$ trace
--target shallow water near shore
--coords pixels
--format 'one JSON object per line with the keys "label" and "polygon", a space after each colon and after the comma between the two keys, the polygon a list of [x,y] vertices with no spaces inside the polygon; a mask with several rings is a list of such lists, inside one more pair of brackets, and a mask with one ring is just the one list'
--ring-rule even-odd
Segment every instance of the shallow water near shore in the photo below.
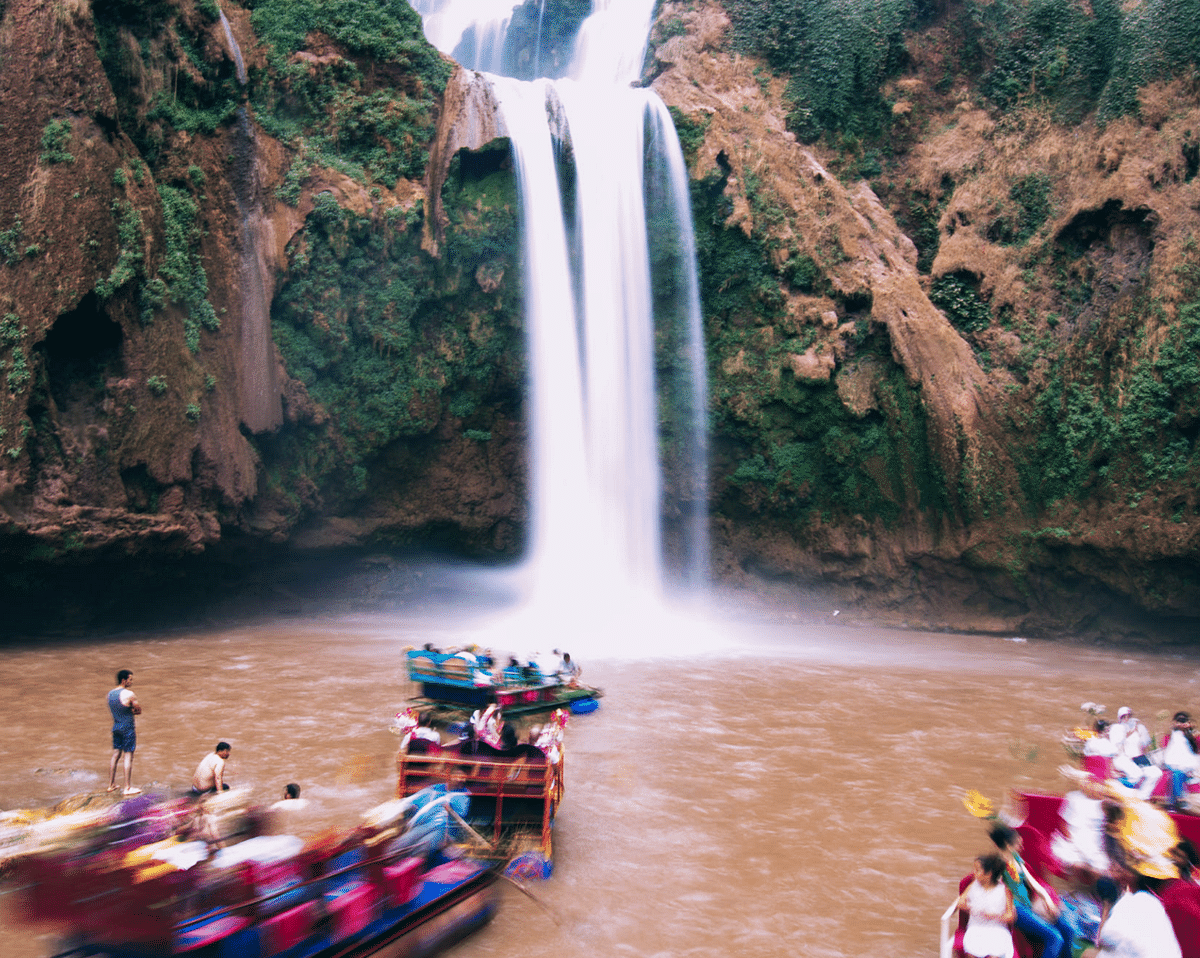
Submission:
{"label": "shallow water near shore", "polygon": [[[530,887],[538,902],[507,886],[495,921],[450,952],[461,958],[524,956],[934,955],[938,917],[987,839],[957,797],[969,787],[1001,801],[1009,787],[1061,790],[1062,731],[1083,722],[1082,701],[1133,706],[1156,732],[1161,711],[1200,710],[1200,653],[803,624],[783,613],[713,614],[700,619],[667,617],[611,636],[573,624],[521,648],[496,640],[493,645],[525,653],[563,647],[584,665],[584,680],[607,691],[598,712],[573,718],[567,731],[566,794],[556,827],[554,877]],[[430,641],[446,646],[513,632],[521,617],[494,616],[484,601],[469,608],[452,591],[405,611],[270,619],[207,629],[6,647],[0,664],[1,712],[10,746],[0,760],[0,809],[40,806],[106,786],[110,722],[104,700],[117,668],[131,668],[142,705],[133,781],[148,791],[186,788],[196,762],[222,737],[232,743],[231,779],[273,802],[289,780],[301,783],[312,804],[298,830],[352,825],[361,811],[393,795],[395,738],[386,728],[411,691],[401,650]],[[4,907],[0,935],[8,958],[52,955],[56,942],[42,930],[19,926]]]}

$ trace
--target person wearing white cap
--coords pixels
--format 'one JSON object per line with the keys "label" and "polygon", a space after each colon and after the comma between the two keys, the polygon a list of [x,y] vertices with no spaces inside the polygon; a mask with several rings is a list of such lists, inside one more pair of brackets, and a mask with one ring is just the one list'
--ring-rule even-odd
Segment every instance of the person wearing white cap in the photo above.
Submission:
{"label": "person wearing white cap", "polygon": [[1140,798],[1149,799],[1163,773],[1144,753],[1153,740],[1145,725],[1137,718],[1129,707],[1121,707],[1117,714],[1118,721],[1110,727],[1109,734],[1116,751],[1112,764],[1114,769],[1137,793]]}

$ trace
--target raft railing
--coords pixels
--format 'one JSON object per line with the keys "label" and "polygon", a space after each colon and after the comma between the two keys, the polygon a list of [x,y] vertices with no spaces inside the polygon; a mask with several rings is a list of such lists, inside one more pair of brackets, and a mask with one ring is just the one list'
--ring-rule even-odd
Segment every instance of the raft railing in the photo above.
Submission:
{"label": "raft railing", "polygon": [[517,802],[540,801],[540,850],[548,861],[552,853],[552,830],[554,814],[564,790],[564,761],[561,755],[558,762],[552,764],[543,756],[541,761],[530,761],[527,756],[515,757],[473,754],[463,755],[451,749],[420,753],[398,752],[396,798],[405,798],[434,783],[463,788],[471,795],[473,806],[479,798],[485,806],[494,802],[492,821],[492,845],[499,848],[505,825],[505,800],[516,813],[506,823],[513,826],[535,822],[520,820]]}
{"label": "raft railing", "polygon": [[942,915],[940,921],[939,946],[939,958],[953,958],[954,941],[957,930],[957,923],[951,924],[958,909],[957,896]]}

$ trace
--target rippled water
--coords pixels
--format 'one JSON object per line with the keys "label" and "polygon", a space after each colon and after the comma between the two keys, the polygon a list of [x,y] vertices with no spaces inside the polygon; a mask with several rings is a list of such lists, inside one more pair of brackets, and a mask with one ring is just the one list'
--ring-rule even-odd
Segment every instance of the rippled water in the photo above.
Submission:
{"label": "rippled water", "polygon": [[[656,625],[653,634],[623,634],[618,655],[574,626],[543,635],[540,651],[562,646],[585,665],[585,680],[607,690],[600,711],[573,719],[567,734],[567,791],[555,831],[555,876],[532,889],[537,902],[508,887],[494,923],[453,950],[455,956],[783,956],[934,955],[938,917],[986,839],[956,798],[956,789],[975,788],[998,800],[1009,786],[1058,789],[1062,730],[1082,721],[1081,701],[1134,706],[1148,721],[1163,710],[1200,709],[1200,656],[1069,644],[797,624],[793,618],[761,615]],[[131,667],[143,706],[134,778],[143,788],[186,787],[196,762],[221,737],[233,742],[232,779],[272,801],[287,780],[300,782],[314,806],[302,830],[354,822],[359,811],[392,795],[395,739],[386,726],[409,693],[401,649],[432,639],[442,645],[488,637],[489,619],[467,618],[458,599],[389,615],[280,618],[242,627],[8,647],[0,661],[7,746],[0,761],[0,808],[35,806],[106,785],[110,723],[104,701],[116,668]],[[50,954],[54,941],[6,919],[0,937],[10,958]]]}

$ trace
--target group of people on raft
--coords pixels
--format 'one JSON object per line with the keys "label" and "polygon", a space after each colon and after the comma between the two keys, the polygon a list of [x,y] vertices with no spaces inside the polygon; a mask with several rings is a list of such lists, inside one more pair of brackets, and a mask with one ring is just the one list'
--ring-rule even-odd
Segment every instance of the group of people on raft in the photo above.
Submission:
{"label": "group of people on raft", "polygon": [[554,649],[550,658],[536,653],[523,662],[515,656],[509,656],[507,664],[498,662],[491,650],[470,646],[444,651],[427,642],[419,652],[409,652],[410,656],[428,653],[441,661],[458,659],[465,663],[474,684],[479,687],[532,685],[555,683],[578,688],[582,670],[577,661],[573,660],[570,653]]}
{"label": "group of people on raft", "polygon": [[556,709],[545,725],[534,724],[523,732],[515,723],[506,720],[499,705],[491,704],[484,709],[475,711],[468,722],[455,724],[446,728],[444,733],[434,726],[432,714],[408,708],[396,714],[394,728],[402,737],[400,746],[403,751],[411,749],[415,741],[425,741],[436,747],[455,747],[460,754],[493,754],[499,757],[542,756],[553,766],[559,761],[568,715],[564,709]]}
{"label": "group of people on raft", "polygon": [[[1154,740],[1129,707],[1120,709],[1116,723],[1096,720],[1083,750],[1086,770],[1089,755],[1111,759],[1113,778],[1067,767],[1060,770],[1076,784],[1059,805],[1059,828],[1044,846],[1032,851],[1029,865],[1023,857],[1022,834],[997,817],[987,831],[996,850],[975,859],[973,879],[963,890],[956,905],[969,916],[960,946],[967,958],[1014,958],[1014,930],[1021,933],[1037,958],[1189,958],[1200,954],[1200,856],[1194,843],[1183,836],[1166,808],[1180,805],[1187,779],[1200,765],[1188,713],[1177,712],[1157,754],[1162,766],[1148,757]],[[1167,796],[1156,803],[1149,801],[1160,778],[1172,776]],[[1047,872],[1061,880],[1061,892],[1048,884]]]}
{"label": "group of people on raft", "polygon": [[1129,707],[1122,707],[1112,723],[1101,717],[1096,718],[1090,730],[1076,729],[1074,735],[1083,740],[1082,753],[1085,759],[1100,759],[1100,763],[1090,763],[1094,771],[1109,762],[1112,778],[1122,787],[1132,790],[1140,798],[1162,804],[1174,811],[1186,811],[1186,795],[1189,782],[1200,776],[1200,745],[1197,741],[1189,713],[1183,710],[1174,713],[1170,724],[1159,743]]}

